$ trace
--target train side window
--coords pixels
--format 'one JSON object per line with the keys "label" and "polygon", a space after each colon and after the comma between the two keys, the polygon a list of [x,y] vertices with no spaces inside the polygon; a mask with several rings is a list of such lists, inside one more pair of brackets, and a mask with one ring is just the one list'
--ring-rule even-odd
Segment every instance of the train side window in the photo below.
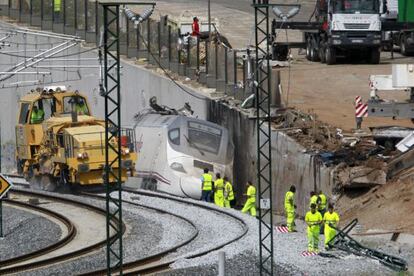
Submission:
{"label": "train side window", "polygon": [[168,134],[169,138],[171,142],[172,143],[176,145],[180,145],[180,130],[179,128],[175,128],[175,129],[170,130]]}
{"label": "train side window", "polygon": [[30,104],[28,103],[22,103],[21,106],[19,118],[19,124],[26,124],[28,121],[28,117],[30,109]]}

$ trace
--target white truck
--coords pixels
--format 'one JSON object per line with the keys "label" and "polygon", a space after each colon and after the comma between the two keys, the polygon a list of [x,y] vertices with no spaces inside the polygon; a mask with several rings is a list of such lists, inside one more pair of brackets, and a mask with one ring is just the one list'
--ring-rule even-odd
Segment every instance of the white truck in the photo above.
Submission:
{"label": "white truck", "polygon": [[304,37],[306,44],[306,55],[309,60],[325,62],[328,64],[335,64],[337,56],[346,56],[354,51],[365,52],[371,64],[378,64],[380,60],[381,42],[380,0],[318,0],[315,18],[321,24],[319,29],[315,31],[304,31]]}

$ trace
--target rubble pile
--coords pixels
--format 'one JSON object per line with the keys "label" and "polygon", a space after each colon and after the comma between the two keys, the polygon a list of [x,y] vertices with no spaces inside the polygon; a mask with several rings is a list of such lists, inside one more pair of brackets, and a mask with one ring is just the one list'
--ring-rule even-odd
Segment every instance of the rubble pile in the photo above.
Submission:
{"label": "rubble pile", "polygon": [[329,125],[318,120],[315,115],[310,115],[297,110],[287,110],[284,114],[277,117],[272,122],[274,127],[284,132],[291,137],[305,148],[307,153],[315,155],[325,166],[333,167],[332,176],[335,184],[334,191],[339,192],[345,189],[352,189],[367,188],[379,185],[384,185],[391,176],[388,172],[389,168],[388,163],[394,164],[396,166],[393,161],[400,153],[394,149],[394,145],[385,146],[377,141],[372,133],[357,132],[355,133],[344,133],[343,130]]}

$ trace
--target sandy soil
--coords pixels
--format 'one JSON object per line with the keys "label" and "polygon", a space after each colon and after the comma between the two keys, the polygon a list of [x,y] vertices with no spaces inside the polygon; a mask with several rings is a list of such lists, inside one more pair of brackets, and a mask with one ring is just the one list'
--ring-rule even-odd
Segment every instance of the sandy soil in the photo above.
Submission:
{"label": "sandy soil", "polygon": [[[289,76],[289,69],[286,68],[282,69],[283,98],[289,105],[300,109],[305,112],[316,113],[319,120],[344,129],[349,130],[355,127],[355,110],[353,104],[356,95],[362,96],[364,102],[368,100],[370,92],[369,85],[369,76],[372,74],[391,74],[392,67],[392,63],[405,63],[414,62],[413,57],[403,57],[398,54],[395,55],[395,59],[390,59],[390,53],[383,52],[382,57],[381,64],[377,65],[363,64],[345,64],[329,65],[307,61],[304,57],[295,55],[290,71],[290,79]],[[395,125],[412,127],[413,125],[410,120],[403,119],[393,120],[390,118],[381,118],[369,117],[364,119],[363,128],[374,126]],[[403,101],[408,99],[408,95],[404,92],[393,92],[391,93],[380,93],[381,97],[385,99],[393,99]]]}
{"label": "sandy soil", "polygon": [[342,221],[347,222],[357,217],[363,229],[363,230],[376,229],[388,231],[414,234],[414,186],[412,180],[402,182],[396,181],[380,187],[375,188],[371,190],[363,195],[348,193],[343,195],[338,201],[337,208],[342,215]]}

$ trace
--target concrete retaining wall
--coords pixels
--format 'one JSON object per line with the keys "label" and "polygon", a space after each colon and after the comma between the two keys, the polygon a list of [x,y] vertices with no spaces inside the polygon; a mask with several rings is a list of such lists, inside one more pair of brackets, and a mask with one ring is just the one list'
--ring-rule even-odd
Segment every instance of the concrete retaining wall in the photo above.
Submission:
{"label": "concrete retaining wall", "polygon": [[[318,162],[313,155],[304,153],[305,149],[284,133],[273,129],[272,134],[272,166],[273,200],[275,211],[279,213],[283,212],[284,196],[292,184],[297,187],[296,202],[299,214],[303,216],[308,209],[310,191],[316,190],[331,191],[330,168],[325,167]],[[257,156],[256,147],[256,125],[254,119],[249,119],[247,113],[242,113],[236,109],[232,108],[226,104],[215,101],[211,101],[209,107],[209,120],[227,127],[231,134],[236,150],[234,164],[234,181],[236,185],[235,189],[240,202],[240,197],[245,191],[244,183],[249,180],[256,181],[256,160]]]}

